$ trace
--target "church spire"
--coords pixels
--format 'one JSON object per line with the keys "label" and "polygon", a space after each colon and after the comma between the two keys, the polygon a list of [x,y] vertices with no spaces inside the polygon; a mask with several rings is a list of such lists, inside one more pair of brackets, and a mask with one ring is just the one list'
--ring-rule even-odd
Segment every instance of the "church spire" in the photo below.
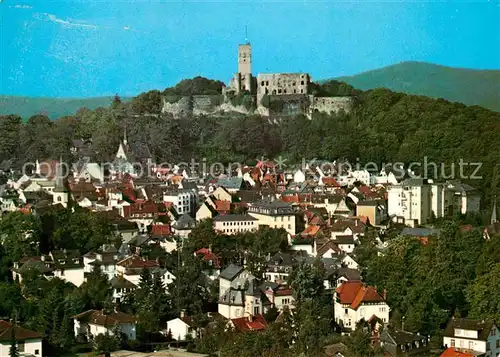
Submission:
{"label": "church spire", "polygon": [[495,195],[494,200],[492,213],[491,220],[491,224],[493,224],[497,222],[497,218],[496,203],[496,197]]}
{"label": "church spire", "polygon": [[125,124],[124,133],[123,142],[124,146],[127,146],[127,128]]}
{"label": "church spire", "polygon": [[67,187],[66,187],[64,175],[63,170],[63,163],[62,156],[61,156],[58,163],[57,162],[55,177],[55,183],[54,192],[67,192]]}

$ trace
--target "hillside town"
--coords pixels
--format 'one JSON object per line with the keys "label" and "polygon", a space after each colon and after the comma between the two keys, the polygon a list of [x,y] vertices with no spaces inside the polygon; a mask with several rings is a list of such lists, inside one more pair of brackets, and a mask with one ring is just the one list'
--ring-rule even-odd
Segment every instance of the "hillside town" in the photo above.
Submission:
{"label": "hillside town", "polygon": [[[437,182],[419,178],[410,170],[387,166],[378,171],[356,170],[314,159],[301,167],[287,167],[276,161],[261,158],[254,166],[242,165],[213,174],[181,164],[167,168],[153,164],[147,145],[128,142],[125,131],[112,164],[105,168],[86,157],[93,143],[73,139],[74,165],[70,167],[61,160],[37,160],[30,173],[4,168],[1,175],[6,179],[0,188],[2,238],[5,246],[14,230],[17,259],[9,268],[10,280],[19,286],[22,298],[31,301],[45,298],[39,284],[61,282],[61,289],[89,290],[92,303],[73,304],[70,316],[65,310],[61,317],[62,330],[48,325],[45,331],[60,334],[85,346],[99,344],[100,348],[114,338],[120,340],[115,349],[133,349],[138,340],[161,349],[174,347],[207,354],[217,352],[220,346],[208,348],[197,343],[219,332],[240,335],[262,333],[290,319],[291,344],[300,344],[301,335],[291,325],[304,322],[295,320],[308,299],[324,299],[331,314],[330,331],[345,339],[362,331],[370,349],[377,349],[382,356],[433,355],[444,357],[500,356],[500,330],[492,319],[473,319],[450,312],[432,337],[428,327],[421,325],[419,330],[402,316],[400,308],[391,304],[391,287],[370,285],[364,275],[373,273],[367,267],[367,246],[378,258],[393,254],[395,237],[406,237],[409,243],[424,247],[439,242],[447,228],[438,223],[458,217],[472,217],[480,212],[480,194],[474,187],[456,180]],[[8,356],[13,342],[22,356],[49,356],[44,339],[67,350],[71,347],[44,333],[30,329],[14,316],[6,316],[0,322],[0,356]],[[88,227],[65,218],[59,238],[52,236],[45,247],[28,246],[37,228],[24,224],[28,216],[39,219],[44,226],[61,215],[89,215]],[[103,220],[110,231],[95,244],[84,241],[80,245],[64,243],[76,229],[83,239],[95,219]],[[500,232],[495,203],[488,226],[461,223],[459,230],[463,233],[478,231],[482,241],[491,241]],[[304,349],[303,355],[356,356],[345,340],[339,340],[311,354],[311,346]],[[139,175],[132,158],[139,159],[149,170]],[[193,273],[194,266],[198,266],[200,274]]]}

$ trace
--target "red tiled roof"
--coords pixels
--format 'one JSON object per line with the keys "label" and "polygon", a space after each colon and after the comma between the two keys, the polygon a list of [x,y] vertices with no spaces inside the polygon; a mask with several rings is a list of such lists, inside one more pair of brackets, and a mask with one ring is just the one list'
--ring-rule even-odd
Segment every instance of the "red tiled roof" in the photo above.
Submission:
{"label": "red tiled roof", "polygon": [[266,321],[263,316],[260,314],[254,316],[250,322],[249,317],[244,317],[232,319],[231,320],[236,330],[242,332],[253,331],[257,331],[265,329],[268,325]]}
{"label": "red tiled roof", "polygon": [[131,217],[135,214],[154,214],[158,213],[158,204],[152,201],[143,201],[139,202],[136,202],[133,204],[129,206],[125,206],[123,207],[124,217],[127,218]]}
{"label": "red tiled roof", "polygon": [[152,227],[151,234],[152,234],[156,236],[167,236],[171,235],[171,228],[169,224],[162,224],[164,225],[157,224],[153,224]]}
{"label": "red tiled roof", "polygon": [[358,187],[358,190],[363,194],[371,193],[372,191],[372,189],[368,186],[362,186]]}
{"label": "red tiled roof", "polygon": [[341,304],[350,305],[352,309],[356,309],[364,302],[383,302],[384,298],[378,293],[374,287],[369,286],[365,286],[362,282],[358,281],[346,281],[336,289]]}
{"label": "red tiled roof", "polygon": [[154,268],[159,266],[158,262],[154,260],[143,260],[141,257],[137,256],[133,256],[128,258],[127,258],[117,263],[117,265],[124,266],[124,267],[133,269],[136,268]]}
{"label": "red tiled roof", "polygon": [[216,206],[216,211],[218,211],[220,213],[225,212],[229,212],[231,207],[231,203],[230,201],[216,200],[214,202]]}
{"label": "red tiled roof", "polygon": [[275,292],[275,295],[278,296],[290,296],[293,294],[293,290],[290,287],[286,286],[279,286]]}
{"label": "red tiled roof", "polygon": [[439,356],[442,357],[474,357],[474,355],[470,353],[464,352],[459,351],[454,349],[453,347],[449,347]]}
{"label": "red tiled roof", "polygon": [[322,177],[321,180],[325,186],[332,187],[340,187],[339,183],[334,179],[336,178],[330,177]]}
{"label": "red tiled roof", "polygon": [[305,235],[314,236],[320,231],[321,227],[316,225],[309,225],[301,234],[301,235]]}
{"label": "red tiled roof", "polygon": [[[40,334],[36,332],[25,329],[19,326],[14,327],[15,339],[19,341],[31,339],[40,339],[42,338]],[[11,323],[0,319],[0,342],[10,341],[12,337],[12,328],[13,328]]]}
{"label": "red tiled roof", "polygon": [[218,256],[209,249],[205,248],[201,248],[194,253],[197,255],[203,255],[203,260],[206,261],[211,261],[213,262],[215,267],[218,268],[220,268],[220,264]]}
{"label": "red tiled roof", "polygon": [[79,314],[72,317],[74,319],[84,322],[107,327],[112,327],[116,324],[128,324],[135,323],[136,320],[134,316],[120,312],[114,312],[106,314],[101,310],[89,310]]}

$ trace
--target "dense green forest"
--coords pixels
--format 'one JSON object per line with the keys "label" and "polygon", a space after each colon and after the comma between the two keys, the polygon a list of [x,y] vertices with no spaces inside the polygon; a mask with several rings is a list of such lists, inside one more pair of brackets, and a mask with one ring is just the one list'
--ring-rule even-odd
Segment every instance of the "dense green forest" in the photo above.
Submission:
{"label": "dense green forest", "polygon": [[[482,176],[482,180],[471,180],[471,184],[480,189],[487,204],[492,194],[498,193],[500,153],[500,114],[477,106],[471,107],[438,99],[397,93],[384,89],[379,89],[362,92],[339,82],[332,81],[315,86],[315,90],[323,95],[354,94],[357,104],[352,113],[333,115],[316,113],[312,121],[300,116],[283,119],[276,124],[257,115],[226,114],[218,116],[194,116],[176,120],[160,113],[162,91],[154,91],[141,94],[129,103],[122,103],[117,96],[109,107],[92,110],[83,108],[73,115],[63,117],[53,121],[42,115],[31,116],[26,123],[17,115],[0,116],[0,130],[3,139],[0,143],[0,160],[16,158],[18,162],[62,156],[70,161],[71,138],[92,138],[96,161],[108,161],[115,153],[126,126],[129,141],[139,140],[147,142],[156,162],[176,162],[194,159],[200,161],[204,158],[209,162],[246,162],[262,157],[275,158],[280,155],[286,157],[289,163],[299,163],[303,158],[332,160],[345,157],[352,162],[374,162],[378,164],[400,162],[423,162],[425,156],[428,162],[443,163],[447,169],[444,173],[450,176],[452,163],[456,165],[462,160],[467,163],[483,163],[477,174]],[[222,83],[198,77],[192,80],[186,80],[162,93],[171,95],[186,95],[212,92],[219,89]],[[470,175],[475,167],[466,167],[465,173]],[[153,116],[146,113],[158,113]]]}

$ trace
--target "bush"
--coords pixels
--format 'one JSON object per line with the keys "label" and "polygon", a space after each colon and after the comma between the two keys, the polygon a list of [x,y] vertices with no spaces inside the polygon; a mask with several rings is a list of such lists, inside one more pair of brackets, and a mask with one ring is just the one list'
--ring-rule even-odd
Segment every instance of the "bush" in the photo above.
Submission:
{"label": "bush", "polygon": [[132,111],[137,114],[160,114],[162,107],[162,97],[160,91],[157,90],[153,90],[145,93],[142,93],[133,99],[131,103],[132,107]]}
{"label": "bush", "polygon": [[232,96],[228,96],[229,99],[232,105],[236,107],[237,106],[242,106],[246,109],[250,111],[250,110],[255,108],[254,97],[248,91],[244,91]]}

